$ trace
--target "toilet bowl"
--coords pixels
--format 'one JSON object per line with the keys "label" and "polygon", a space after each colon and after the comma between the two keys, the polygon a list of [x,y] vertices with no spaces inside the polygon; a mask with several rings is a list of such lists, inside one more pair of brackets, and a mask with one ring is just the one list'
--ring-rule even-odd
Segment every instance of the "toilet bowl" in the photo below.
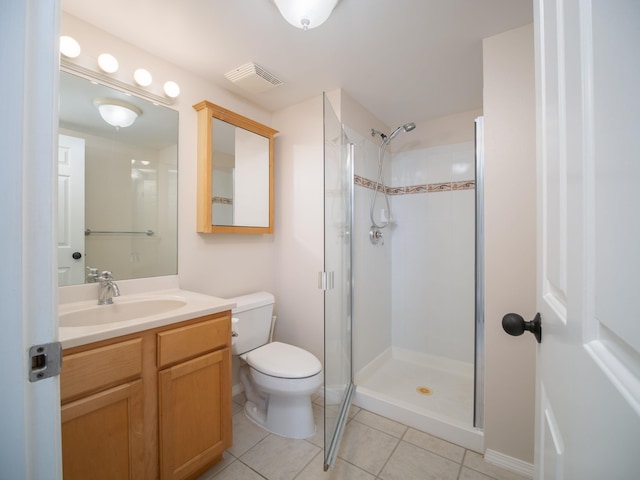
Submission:
{"label": "toilet bowl", "polygon": [[240,378],[246,394],[245,414],[252,421],[270,432],[286,437],[299,439],[311,437],[316,433],[311,401],[311,395],[317,391],[323,382],[322,366],[319,360],[311,353],[301,348],[281,342],[269,342],[272,323],[273,296],[265,292],[228,299],[236,303],[233,313],[233,326],[234,334],[231,351],[241,359]]}

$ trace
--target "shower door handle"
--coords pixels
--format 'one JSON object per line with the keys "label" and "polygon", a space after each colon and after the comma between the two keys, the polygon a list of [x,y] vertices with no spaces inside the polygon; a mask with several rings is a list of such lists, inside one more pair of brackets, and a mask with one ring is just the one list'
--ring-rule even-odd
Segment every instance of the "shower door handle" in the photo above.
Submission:
{"label": "shower door handle", "polygon": [[521,315],[513,313],[509,313],[504,316],[502,320],[502,324],[504,331],[510,335],[515,336],[523,335],[524,331],[529,331],[535,336],[538,343],[541,343],[541,318],[540,313],[536,313],[536,315],[532,321],[525,321]]}

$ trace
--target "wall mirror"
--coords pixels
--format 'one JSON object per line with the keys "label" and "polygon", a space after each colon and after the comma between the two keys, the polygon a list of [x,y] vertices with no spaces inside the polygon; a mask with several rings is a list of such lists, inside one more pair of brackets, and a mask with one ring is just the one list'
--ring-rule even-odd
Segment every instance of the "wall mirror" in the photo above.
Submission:
{"label": "wall mirror", "polygon": [[274,203],[273,176],[273,143],[276,130],[204,100],[192,107],[198,112],[198,174],[197,197],[197,231],[201,233],[232,233],[269,234],[273,232]]}
{"label": "wall mirror", "polygon": [[58,286],[73,285],[95,281],[90,269],[111,270],[116,280],[177,274],[177,199],[178,111],[65,71],[61,71],[60,86],[58,193]]}

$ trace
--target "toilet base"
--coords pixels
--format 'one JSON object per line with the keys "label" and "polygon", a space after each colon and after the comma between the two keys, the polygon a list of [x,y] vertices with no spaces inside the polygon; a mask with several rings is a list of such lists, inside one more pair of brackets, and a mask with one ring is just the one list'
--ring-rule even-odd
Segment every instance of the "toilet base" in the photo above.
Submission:
{"label": "toilet base", "polygon": [[280,396],[276,394],[270,394],[267,400],[267,405],[266,409],[260,408],[253,402],[247,401],[244,408],[245,414],[250,420],[271,433],[290,438],[301,439],[312,437],[316,431],[311,401],[310,396]]}

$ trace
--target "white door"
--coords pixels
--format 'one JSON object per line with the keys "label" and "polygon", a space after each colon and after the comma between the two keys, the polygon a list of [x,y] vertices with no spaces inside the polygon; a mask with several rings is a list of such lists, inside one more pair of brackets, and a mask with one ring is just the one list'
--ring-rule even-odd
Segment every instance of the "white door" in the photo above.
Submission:
{"label": "white door", "polygon": [[640,184],[640,94],[637,86],[640,75],[640,0],[535,0],[537,117],[538,129],[538,307],[542,317],[542,341],[537,350],[536,448],[536,479],[640,479]]}
{"label": "white door", "polygon": [[85,250],[84,245],[85,213],[84,208],[85,146],[84,139],[65,135],[59,135],[58,156],[58,286],[81,284],[85,281]]}
{"label": "white door", "polygon": [[0,479],[54,480],[62,478],[60,430],[60,402],[58,376],[31,383],[28,379],[29,362],[27,353],[32,345],[52,342],[58,338],[57,295],[54,242],[54,221],[57,126],[59,1],[26,0],[18,2],[2,2],[0,18],[0,57],[3,61],[3,72],[0,76],[0,96],[2,100],[2,115],[0,119],[0,144],[3,148],[2,171],[0,178],[0,224],[3,230],[0,241],[0,308],[2,327],[0,338]]}

